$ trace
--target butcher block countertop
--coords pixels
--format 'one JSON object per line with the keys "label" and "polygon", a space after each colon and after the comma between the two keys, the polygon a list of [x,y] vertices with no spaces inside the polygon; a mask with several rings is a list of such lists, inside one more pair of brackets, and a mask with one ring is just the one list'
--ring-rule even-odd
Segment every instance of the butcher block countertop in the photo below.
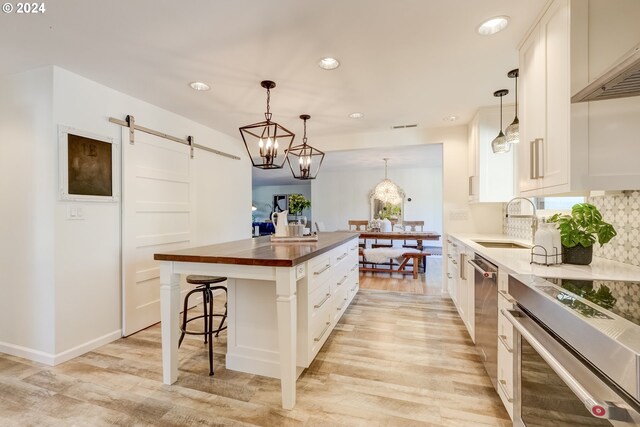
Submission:
{"label": "butcher block countertop", "polygon": [[292,267],[317,256],[353,239],[358,237],[358,233],[352,232],[323,232],[318,234],[318,242],[296,242],[286,243],[270,241],[270,236],[266,236],[186,249],[163,253],[154,253],[154,259],[160,261],[171,261],[247,265],[281,267]]}

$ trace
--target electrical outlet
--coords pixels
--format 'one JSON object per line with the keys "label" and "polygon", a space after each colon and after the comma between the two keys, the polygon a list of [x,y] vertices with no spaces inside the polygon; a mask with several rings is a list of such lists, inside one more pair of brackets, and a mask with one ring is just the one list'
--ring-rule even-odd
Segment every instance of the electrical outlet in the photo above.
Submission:
{"label": "electrical outlet", "polygon": [[465,209],[454,209],[456,210],[451,210],[449,214],[449,219],[452,220],[467,220],[468,218],[468,211]]}

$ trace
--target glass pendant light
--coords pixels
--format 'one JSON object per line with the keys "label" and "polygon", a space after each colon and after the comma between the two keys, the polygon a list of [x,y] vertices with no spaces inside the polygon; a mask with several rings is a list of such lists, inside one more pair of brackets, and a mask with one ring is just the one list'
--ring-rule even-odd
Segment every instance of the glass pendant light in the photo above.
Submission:
{"label": "glass pendant light", "polygon": [[275,122],[271,121],[272,115],[270,111],[270,90],[276,87],[276,83],[272,81],[266,80],[261,82],[261,86],[267,90],[267,103],[265,117],[265,121],[260,122],[244,126],[239,128],[244,143],[252,163],[254,167],[262,169],[278,169],[283,167],[287,155],[280,154],[281,161],[278,158],[278,150],[281,145],[285,147],[285,153],[291,148],[295,135],[284,127]]}
{"label": "glass pendant light", "polygon": [[507,127],[505,131],[507,142],[511,144],[515,144],[519,143],[519,130],[518,107],[518,90],[517,82],[519,74],[519,69],[515,69],[508,72],[508,78],[515,78],[515,117],[512,123]]}
{"label": "glass pendant light", "polygon": [[295,179],[304,180],[308,180],[315,179],[318,173],[324,159],[325,153],[307,144],[306,130],[307,122],[311,117],[307,113],[299,116],[304,122],[304,129],[303,144],[291,147],[287,152],[287,161]]}
{"label": "glass pendant light", "polygon": [[379,200],[384,203],[388,203],[396,205],[402,203],[402,197],[400,193],[399,189],[397,185],[387,178],[387,166],[388,158],[384,158],[385,164],[385,179],[375,186],[373,193],[374,198]]}
{"label": "glass pendant light", "polygon": [[500,97],[500,128],[498,136],[493,140],[491,144],[493,153],[505,153],[510,151],[511,145],[507,143],[506,137],[502,130],[502,97],[508,94],[508,89],[503,89],[501,90],[495,91],[493,95],[496,97]]}

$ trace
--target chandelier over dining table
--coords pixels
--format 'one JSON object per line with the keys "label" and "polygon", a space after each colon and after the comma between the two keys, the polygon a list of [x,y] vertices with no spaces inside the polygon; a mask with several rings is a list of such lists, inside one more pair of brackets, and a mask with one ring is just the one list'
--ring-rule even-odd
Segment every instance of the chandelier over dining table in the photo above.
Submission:
{"label": "chandelier over dining table", "polygon": [[377,184],[373,191],[373,196],[384,203],[388,203],[396,205],[401,203],[403,198],[400,194],[399,188],[395,183],[388,179],[387,174],[387,166],[388,158],[384,158],[385,166],[385,178],[381,182]]}

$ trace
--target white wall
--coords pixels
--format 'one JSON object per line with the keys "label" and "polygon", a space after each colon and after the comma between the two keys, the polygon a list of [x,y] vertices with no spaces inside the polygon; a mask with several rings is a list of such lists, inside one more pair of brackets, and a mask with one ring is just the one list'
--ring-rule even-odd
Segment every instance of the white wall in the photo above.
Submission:
{"label": "white wall", "polygon": [[[323,171],[312,184],[313,203],[312,208],[314,218],[323,222],[328,230],[345,230],[348,226],[347,221],[351,219],[356,220],[370,220],[370,206],[369,195],[371,191],[384,177],[381,168],[364,170]],[[398,169],[388,166],[388,177],[405,191],[407,198],[412,198],[411,203],[405,200],[404,211],[404,220],[425,220],[425,230],[442,232],[442,167],[431,167]]]}
{"label": "white wall", "polygon": [[[300,194],[312,201],[312,207],[313,209],[314,203],[312,197],[311,184],[305,184],[278,185],[266,186],[254,186],[252,192],[252,199],[258,209],[254,213],[254,217],[258,220],[269,219],[272,211],[273,195],[278,194]],[[306,209],[301,213],[311,222],[312,209],[310,209]]]}
{"label": "white wall", "polygon": [[467,200],[468,186],[468,136],[467,125],[459,126],[425,129],[408,129],[337,135],[315,138],[314,142],[318,148],[324,151],[335,151],[379,147],[400,146],[424,144],[443,144],[443,232],[474,232],[501,233],[502,229],[501,203],[480,203],[469,205]]}
{"label": "white wall", "polygon": [[0,272],[0,351],[22,356],[32,353],[35,359],[54,352],[54,224],[54,210],[56,181],[52,178],[58,166],[52,160],[58,151],[50,138],[53,132],[52,111],[52,78],[51,68],[47,67],[16,75],[0,78],[0,170],[2,174],[0,181]]}
{"label": "white wall", "polygon": [[[121,127],[107,121],[110,116],[122,119],[128,114],[134,115],[138,124],[178,136],[193,135],[198,143],[243,157],[240,162],[196,149],[195,160],[196,244],[212,243],[250,237],[251,176],[250,166],[240,142],[226,135],[57,67],[49,67],[36,76],[31,72],[5,79],[5,83],[17,96],[0,101],[4,110],[16,109],[22,101],[26,106],[20,120],[10,120],[2,126],[4,154],[6,140],[18,141],[11,151],[24,150],[24,156],[12,159],[18,190],[2,187],[3,200],[13,200],[16,193],[24,193],[30,199],[20,204],[14,202],[8,212],[13,217],[24,216],[17,222],[1,221],[3,227],[12,226],[14,234],[30,241],[30,247],[16,252],[5,270],[5,277],[12,277],[12,287],[28,289],[47,288],[41,304],[32,304],[28,291],[19,294],[19,304],[12,304],[0,313],[3,325],[12,324],[10,334],[0,329],[0,340],[8,343],[0,351],[17,354],[17,346],[26,347],[26,357],[33,358],[36,351],[44,352],[40,360],[46,363],[58,363],[121,336],[120,203],[72,202],[59,200],[57,196],[58,176],[57,126],[63,125],[111,138],[121,144]],[[66,220],[69,206],[83,207],[84,220]],[[3,239],[2,254],[16,245]],[[33,126],[35,121],[42,122],[42,126]],[[3,293],[2,304],[7,304]]]}

